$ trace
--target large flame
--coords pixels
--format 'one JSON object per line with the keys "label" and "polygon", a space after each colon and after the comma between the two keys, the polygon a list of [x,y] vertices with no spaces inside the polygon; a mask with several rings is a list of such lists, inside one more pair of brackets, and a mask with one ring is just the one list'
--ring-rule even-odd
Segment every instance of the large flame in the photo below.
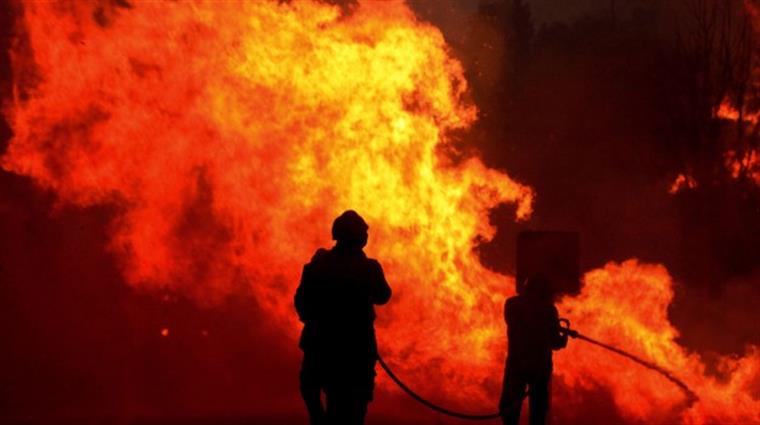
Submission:
{"label": "large flame", "polygon": [[668,320],[667,308],[674,296],[672,281],[666,269],[660,265],[639,264],[635,259],[620,264],[610,263],[585,275],[583,293],[578,297],[565,300],[560,306],[560,311],[573,319],[575,325],[585,333],[654,363],[677,374],[696,394],[699,400],[692,404],[678,388],[661,376],[622,360],[614,354],[592,345],[577,343],[570,345],[566,352],[556,356],[556,373],[572,386],[591,387],[601,386],[610,390],[618,407],[625,417],[648,423],[671,423],[678,417],[681,422],[692,424],[715,423],[760,423],[760,401],[752,397],[752,388],[760,377],[760,352],[752,346],[744,358],[725,357],[720,360],[719,375],[710,375],[698,355],[688,352],[676,343],[678,333]]}
{"label": "large flame", "polygon": [[[115,204],[120,212],[114,225],[112,248],[120,257],[126,279],[136,287],[186,292],[210,305],[247,287],[278,326],[294,337],[299,329],[290,304],[302,265],[317,247],[329,245],[329,222],[345,208],[357,209],[370,223],[370,254],[380,259],[395,293],[392,303],[379,313],[381,352],[416,389],[444,401],[492,410],[498,395],[505,345],[501,309],[504,298],[513,293],[513,279],[484,269],[473,250],[475,244],[493,237],[487,211],[501,203],[515,203],[518,220],[530,215],[532,190],[457,150],[452,136],[476,120],[476,108],[467,101],[467,86],[460,63],[451,57],[439,30],[420,21],[401,2],[369,2],[345,17],[338,8],[308,1],[223,3],[140,2],[128,9],[74,2],[25,4],[22,23],[31,49],[14,51],[16,93],[6,113],[15,134],[2,162],[5,169],[33,177],[39,184],[56,192],[62,201],[78,205]],[[604,339],[680,373],[701,399],[688,407],[683,396],[665,380],[592,347],[575,344],[557,357],[557,373],[568,386],[599,386],[610,392],[625,417],[653,422],[675,417],[690,423],[731,420],[760,421],[760,403],[750,397],[746,386],[760,375],[755,350],[743,359],[725,360],[726,378],[707,377],[699,358],[678,346],[666,313],[673,289],[665,268],[628,262],[588,273],[583,295],[560,306],[585,333]]]}

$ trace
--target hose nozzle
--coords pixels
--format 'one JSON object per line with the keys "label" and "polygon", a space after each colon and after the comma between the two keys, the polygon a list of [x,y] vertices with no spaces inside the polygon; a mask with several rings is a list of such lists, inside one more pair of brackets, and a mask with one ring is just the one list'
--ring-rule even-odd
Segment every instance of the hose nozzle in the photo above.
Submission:
{"label": "hose nozzle", "polygon": [[578,331],[571,329],[569,319],[564,318],[560,318],[559,320],[560,326],[560,333],[562,333],[568,335],[568,336],[573,338],[577,338],[579,334]]}

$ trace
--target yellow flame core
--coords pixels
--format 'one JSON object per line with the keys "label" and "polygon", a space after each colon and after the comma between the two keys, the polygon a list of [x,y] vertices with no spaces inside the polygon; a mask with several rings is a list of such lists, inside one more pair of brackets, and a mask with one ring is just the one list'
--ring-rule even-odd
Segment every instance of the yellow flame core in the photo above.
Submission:
{"label": "yellow flame core", "polygon": [[[357,209],[370,224],[369,254],[380,259],[395,293],[391,304],[381,310],[378,323],[381,352],[421,392],[461,406],[493,408],[498,397],[505,351],[502,304],[513,291],[513,279],[484,269],[473,249],[477,241],[493,237],[487,211],[501,203],[515,203],[519,220],[530,215],[532,191],[473,158],[453,162],[442,153],[452,130],[465,129],[476,119],[476,108],[466,101],[467,84],[460,64],[450,56],[440,31],[417,20],[402,2],[369,2],[347,17],[335,8],[307,1],[287,2],[140,2],[128,11],[106,10],[104,26],[93,22],[91,6],[79,1],[62,8],[50,3],[26,4],[23,18],[32,48],[37,85],[16,97],[7,114],[15,133],[2,163],[5,169],[28,175],[76,206],[115,202],[122,212],[114,226],[113,248],[131,285],[153,289],[165,287],[191,294],[210,305],[246,286],[281,328],[295,339],[298,329],[291,303],[301,268],[317,247],[329,245],[329,223],[346,208]],[[760,421],[758,404],[745,388],[758,376],[757,351],[724,365],[734,371],[727,382],[706,377],[701,362],[675,343],[676,333],[666,316],[674,292],[666,269],[632,261],[595,270],[586,276],[583,295],[560,306],[583,331],[682,373],[704,401],[677,415],[683,421],[696,423],[731,418]],[[606,387],[625,416],[651,422],[679,406],[683,397],[663,379],[590,346],[575,344],[557,356],[557,373],[569,385]],[[14,56],[17,83],[28,82],[27,57]]]}

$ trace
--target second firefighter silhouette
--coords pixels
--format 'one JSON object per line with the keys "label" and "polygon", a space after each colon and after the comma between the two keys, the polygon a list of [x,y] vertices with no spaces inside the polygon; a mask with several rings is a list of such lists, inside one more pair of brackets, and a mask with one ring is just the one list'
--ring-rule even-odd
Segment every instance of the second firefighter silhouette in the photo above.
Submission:
{"label": "second firefighter silhouette", "polygon": [[507,425],[518,425],[522,402],[527,390],[529,401],[530,425],[545,425],[550,403],[550,382],[553,368],[551,351],[563,348],[567,345],[567,334],[562,331],[557,310],[553,303],[553,295],[550,281],[544,276],[534,276],[529,279],[522,294],[507,299],[504,312],[507,327],[508,349],[500,407],[503,423]]}
{"label": "second firefighter silhouette", "polygon": [[[336,243],[331,249],[319,249],[304,267],[300,283],[295,296],[295,305],[299,318],[304,324],[299,346],[304,352],[301,373],[301,393],[310,416],[311,424],[341,425],[346,424],[363,424],[367,407],[373,396],[377,349],[374,328],[375,313],[374,306],[387,303],[392,295],[378,261],[367,257],[363,251],[368,239],[368,226],[356,212],[348,210],[334,220],[331,234]],[[325,394],[326,407],[322,405],[321,392]]]}

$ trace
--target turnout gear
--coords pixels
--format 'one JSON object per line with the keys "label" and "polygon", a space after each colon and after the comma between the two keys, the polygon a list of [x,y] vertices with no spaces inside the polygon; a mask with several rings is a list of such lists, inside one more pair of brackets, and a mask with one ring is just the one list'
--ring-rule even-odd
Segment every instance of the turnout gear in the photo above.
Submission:
{"label": "turnout gear", "polygon": [[[304,266],[300,284],[295,295],[295,307],[300,319],[304,324],[299,345],[304,354],[301,372],[301,392],[313,423],[344,424],[362,424],[366,413],[367,404],[373,397],[377,345],[374,328],[375,313],[374,306],[384,304],[391,298],[391,289],[385,279],[383,271],[378,261],[366,257],[362,249],[366,241],[367,227],[363,220],[354,211],[348,211],[335,220],[333,232],[338,242],[331,250],[319,249],[309,263]],[[323,409],[320,396],[322,391],[326,394],[326,410]]]}
{"label": "turnout gear", "polygon": [[500,407],[504,424],[518,424],[521,408],[521,402],[527,388],[529,392],[530,418],[530,425],[543,425],[550,406],[550,383],[553,366],[552,361],[552,351],[564,348],[567,344],[567,332],[563,332],[557,310],[552,301],[550,281],[540,277],[535,277],[528,284],[524,294],[507,299],[504,312],[507,328],[508,348]]}

